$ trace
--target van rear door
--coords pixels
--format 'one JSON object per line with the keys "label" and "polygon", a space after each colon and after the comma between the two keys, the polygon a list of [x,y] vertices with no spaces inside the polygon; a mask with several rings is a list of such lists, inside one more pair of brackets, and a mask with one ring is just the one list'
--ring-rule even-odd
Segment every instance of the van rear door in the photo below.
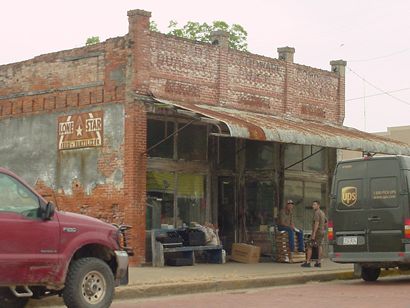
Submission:
{"label": "van rear door", "polygon": [[403,211],[400,201],[401,201],[401,185],[402,181],[400,168],[398,159],[394,157],[390,158],[369,160],[367,162],[368,188],[369,192],[368,199],[367,217],[368,243],[369,252],[394,252],[403,250],[402,237],[403,239],[403,226],[404,222]]}
{"label": "van rear door", "polygon": [[367,224],[366,185],[365,179],[362,174],[366,174],[367,165],[362,161],[340,162],[336,170],[333,191],[333,195],[335,199],[332,200],[333,206],[332,217],[334,225],[335,239],[337,244],[334,248],[334,252],[360,252],[367,251],[367,240],[366,236]]}
{"label": "van rear door", "polygon": [[401,177],[399,161],[396,157],[387,157],[379,158],[375,157],[370,159],[344,162],[340,163],[337,168],[334,186],[335,195],[333,212],[334,228],[336,240],[335,252],[391,252],[402,251],[403,225],[404,220],[400,194],[402,190],[403,181]]}

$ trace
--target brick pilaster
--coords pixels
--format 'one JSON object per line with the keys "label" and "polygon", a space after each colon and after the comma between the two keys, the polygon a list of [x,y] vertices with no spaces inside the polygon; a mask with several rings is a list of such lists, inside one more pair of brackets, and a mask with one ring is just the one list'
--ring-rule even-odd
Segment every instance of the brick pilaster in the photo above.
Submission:
{"label": "brick pilaster", "polygon": [[345,70],[347,62],[343,60],[336,60],[330,62],[332,72],[338,74],[339,78],[337,95],[338,105],[338,124],[343,124],[343,123],[345,116]]}

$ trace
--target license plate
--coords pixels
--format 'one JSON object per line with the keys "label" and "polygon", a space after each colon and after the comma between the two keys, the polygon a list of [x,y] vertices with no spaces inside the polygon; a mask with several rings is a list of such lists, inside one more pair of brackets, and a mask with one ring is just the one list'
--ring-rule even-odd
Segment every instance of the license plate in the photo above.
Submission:
{"label": "license plate", "polygon": [[347,237],[343,237],[343,245],[357,245],[357,237],[355,236],[351,236]]}

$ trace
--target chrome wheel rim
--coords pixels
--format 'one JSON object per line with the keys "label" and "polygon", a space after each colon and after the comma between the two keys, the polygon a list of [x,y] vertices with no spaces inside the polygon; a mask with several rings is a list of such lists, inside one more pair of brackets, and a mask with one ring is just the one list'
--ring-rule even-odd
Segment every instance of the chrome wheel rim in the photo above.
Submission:
{"label": "chrome wheel rim", "polygon": [[96,304],[100,302],[104,297],[106,293],[106,281],[104,277],[100,272],[95,271],[91,271],[85,275],[82,284],[82,289],[81,287],[82,294],[86,302],[90,304]]}

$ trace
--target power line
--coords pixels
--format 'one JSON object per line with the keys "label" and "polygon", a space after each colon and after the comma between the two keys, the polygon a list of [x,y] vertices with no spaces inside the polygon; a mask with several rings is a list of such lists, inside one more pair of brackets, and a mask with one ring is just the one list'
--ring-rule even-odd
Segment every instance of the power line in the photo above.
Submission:
{"label": "power line", "polygon": [[394,96],[392,95],[388,92],[375,85],[364,78],[354,71],[349,67],[348,66],[349,71],[350,71],[365,82],[382,93],[398,101],[410,106],[410,103]]}
{"label": "power line", "polygon": [[395,93],[403,91],[410,90],[410,87],[406,88],[404,88],[396,90],[387,91],[384,93],[380,93],[364,96],[348,99],[345,100],[346,102],[349,101],[357,100],[365,98],[373,97],[377,96],[386,95],[386,94],[387,93],[392,94],[390,93]]}
{"label": "power line", "polygon": [[404,53],[410,50],[410,48],[406,48],[406,49],[401,50],[385,55],[372,58],[359,60],[349,60],[348,62],[367,62],[377,60],[394,56],[398,54]]}

